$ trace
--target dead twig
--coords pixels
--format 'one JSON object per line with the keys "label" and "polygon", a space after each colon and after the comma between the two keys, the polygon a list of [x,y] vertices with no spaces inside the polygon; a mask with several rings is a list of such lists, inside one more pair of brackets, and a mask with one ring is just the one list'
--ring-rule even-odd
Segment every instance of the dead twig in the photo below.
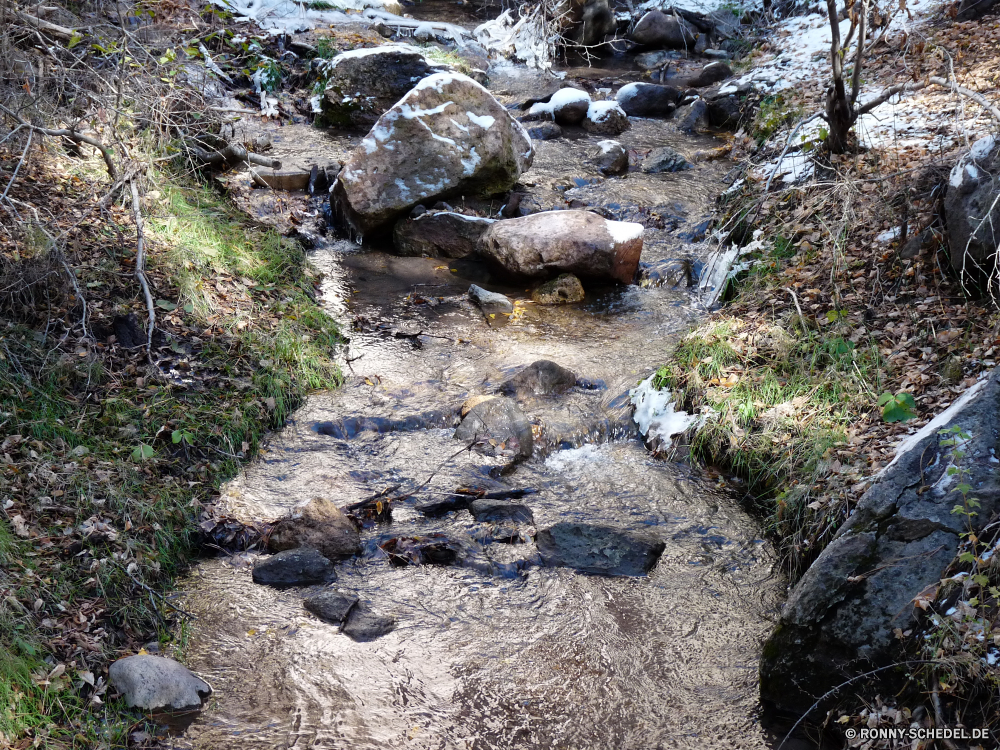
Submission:
{"label": "dead twig", "polygon": [[132,198],[132,209],[137,235],[135,269],[135,275],[139,282],[145,298],[147,309],[147,356],[152,364],[152,340],[156,319],[154,304],[145,272],[145,243],[139,191],[134,176],[129,182]]}
{"label": "dead twig", "polygon": [[15,113],[0,104],[0,111],[13,119],[20,125],[40,134],[52,137],[61,137],[66,138],[77,144],[83,143],[94,147],[101,153],[107,168],[108,173],[112,180],[117,179],[117,170],[115,166],[111,149],[98,140],[82,134],[72,129],[51,129],[38,127],[27,122]]}

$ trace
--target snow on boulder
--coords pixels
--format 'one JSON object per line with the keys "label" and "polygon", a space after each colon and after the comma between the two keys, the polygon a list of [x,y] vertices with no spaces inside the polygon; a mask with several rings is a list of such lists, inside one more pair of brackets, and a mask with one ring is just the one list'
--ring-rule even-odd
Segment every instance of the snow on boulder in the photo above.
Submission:
{"label": "snow on boulder", "polygon": [[643,228],[641,224],[611,221],[591,212],[578,210],[544,212],[494,223],[484,234],[480,243],[480,254],[509,272],[521,276],[542,277],[557,273],[572,273],[581,276],[614,280],[626,284],[631,283],[637,270],[643,243]]}
{"label": "snow on boulder", "polygon": [[553,94],[547,102],[540,102],[533,105],[528,112],[529,118],[551,119],[561,125],[579,125],[585,118],[591,105],[590,96],[584,91],[572,88],[563,88]]}
{"label": "snow on boulder", "polygon": [[601,135],[617,135],[630,128],[630,123],[626,114],[616,101],[602,101],[591,103],[586,114],[586,118],[583,122],[584,128],[589,132]]}
{"label": "snow on boulder", "polygon": [[616,95],[616,100],[626,115],[640,117],[666,117],[673,113],[677,107],[682,92],[671,86],[659,85],[639,82],[628,84],[620,88]]}
{"label": "snow on boulder", "polygon": [[332,198],[338,215],[357,235],[386,231],[394,220],[421,203],[448,196],[484,197],[507,191],[530,166],[534,155],[528,133],[486,89],[465,75],[441,73],[423,79],[381,118],[348,158],[335,185]]}
{"label": "snow on boulder", "polygon": [[433,73],[442,72],[448,68],[430,64],[421,50],[409,45],[392,44],[379,47],[344,52],[324,63],[320,69],[321,80],[325,79],[325,89],[320,103],[322,114],[320,124],[331,126],[354,127],[366,130],[372,127],[376,120],[413,88],[414,84]]}
{"label": "snow on boulder", "polygon": [[995,274],[997,252],[1000,245],[1000,193],[994,176],[1000,169],[1000,143],[991,135],[978,140],[956,163],[951,172],[944,203],[944,210],[952,267],[966,286],[972,288],[987,284]]}

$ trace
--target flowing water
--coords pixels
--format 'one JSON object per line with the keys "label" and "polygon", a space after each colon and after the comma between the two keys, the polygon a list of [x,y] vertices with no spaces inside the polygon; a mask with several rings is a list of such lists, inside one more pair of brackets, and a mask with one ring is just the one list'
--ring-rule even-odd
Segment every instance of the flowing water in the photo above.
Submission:
{"label": "flowing water", "polygon": [[[347,384],[335,392],[314,395],[221,499],[229,512],[247,519],[272,519],[320,494],[346,505],[398,484],[416,494],[395,506],[392,523],[364,532],[365,554],[337,565],[337,584],[399,622],[395,631],[373,642],[357,643],[303,610],[302,600],[324,587],[278,590],[251,583],[249,555],[206,560],[183,582],[187,608],[198,617],[190,626],[186,662],[213,685],[216,694],[188,728],[170,741],[177,748],[477,748],[753,748],[770,746],[757,718],[757,659],[779,604],[782,584],[760,531],[724,487],[685,465],[652,457],[632,421],[628,390],[657,367],[685,330],[702,315],[686,287],[594,287],[581,305],[548,308],[526,303],[507,325],[492,327],[464,296],[471,282],[526,300],[527,291],[473,262],[400,257],[331,237],[318,243],[312,259],[326,273],[323,297],[351,340],[344,353]],[[707,250],[682,238],[709,215],[728,165],[710,161],[684,173],[603,179],[586,161],[599,138],[581,132],[538,145],[534,167],[521,179],[525,198],[544,206],[585,205],[648,224],[642,261],[653,268],[685,258],[696,265]],[[495,530],[461,511],[436,519],[423,517],[412,505],[466,486],[536,489],[526,500],[538,529],[566,519],[649,531],[666,542],[666,550],[648,579],[612,579],[535,565],[530,532],[519,545],[500,543]],[[520,400],[536,427],[536,454],[511,472],[498,472],[498,460],[467,451],[453,436],[459,407],[468,396],[488,392],[518,369],[540,358],[556,361],[590,383],[561,396]],[[376,545],[393,536],[444,532],[463,546],[463,566],[392,567]],[[718,143],[680,134],[669,123],[646,120],[618,138],[636,154],[665,143],[689,153]],[[357,139],[283,127],[275,152],[286,159],[307,148],[336,158]],[[511,99],[540,84],[524,73],[494,76],[493,88]]]}

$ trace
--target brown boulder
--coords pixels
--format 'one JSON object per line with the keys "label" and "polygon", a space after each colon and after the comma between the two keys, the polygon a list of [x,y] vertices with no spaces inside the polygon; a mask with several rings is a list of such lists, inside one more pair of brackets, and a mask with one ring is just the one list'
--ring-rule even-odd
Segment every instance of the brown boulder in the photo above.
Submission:
{"label": "brown boulder", "polygon": [[641,224],[610,221],[596,214],[580,210],[542,212],[523,217],[496,222],[484,233],[479,250],[481,255],[513,274],[531,277],[541,277],[556,273],[571,273],[581,276],[614,280],[627,284],[631,283],[637,269],[643,244],[643,228]]}
{"label": "brown boulder", "polygon": [[353,556],[361,551],[360,535],[354,524],[333,502],[324,498],[317,497],[276,523],[269,538],[269,546],[272,551],[277,552],[303,547],[313,547],[329,559],[338,559]]}

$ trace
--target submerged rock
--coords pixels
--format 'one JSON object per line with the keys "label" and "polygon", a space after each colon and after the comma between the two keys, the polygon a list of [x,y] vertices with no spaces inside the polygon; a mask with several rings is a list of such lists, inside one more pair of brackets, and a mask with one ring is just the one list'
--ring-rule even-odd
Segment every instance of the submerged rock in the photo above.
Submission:
{"label": "submerged rock", "polygon": [[552,361],[546,360],[538,360],[520,371],[502,384],[498,390],[502,393],[509,395],[555,395],[560,394],[575,386],[577,379],[576,374]]}
{"label": "submerged rock", "polygon": [[473,501],[468,508],[475,520],[484,523],[501,523],[508,522],[530,524],[534,523],[533,513],[530,508],[524,505],[498,500],[481,499]]}
{"label": "submerged rock", "polygon": [[648,173],[658,173],[684,171],[694,167],[679,151],[668,146],[664,146],[652,150],[642,161],[642,171]]}
{"label": "submerged rock", "polygon": [[531,423],[514,401],[508,398],[493,398],[478,404],[471,409],[456,430],[455,438],[467,444],[476,443],[476,448],[488,454],[505,455],[523,458],[530,457],[533,451],[533,436]]}
{"label": "submerged rock", "polygon": [[165,657],[149,655],[135,655],[117,660],[110,665],[108,673],[111,686],[125,697],[128,706],[153,711],[168,710],[175,711],[188,710],[200,707],[203,700],[212,694],[212,688],[203,680],[179,663]]}
{"label": "submerged rock", "polygon": [[597,144],[598,149],[591,155],[590,159],[601,172],[607,175],[618,175],[627,171],[629,164],[628,153],[619,141],[605,140]]}
{"label": "submerged rock", "polygon": [[[996,437],[1000,432],[1000,369],[994,369],[989,378],[974,385],[954,404],[898,447],[895,458],[879,475],[835,537],[793,588],[776,628],[763,648],[760,671],[762,699],[768,706],[799,714],[834,686],[874,668],[902,659],[902,644],[893,633],[915,627],[921,612],[914,603],[923,592],[934,591],[956,556],[962,536],[970,531],[976,536],[1000,508],[1000,483],[997,478]],[[973,516],[953,513],[954,506],[963,506],[963,496],[955,487],[966,482],[981,505]],[[955,446],[942,445],[942,430],[958,428],[968,439],[960,439],[961,458],[954,457]],[[963,475],[950,473],[956,463]]]}
{"label": "submerged rock", "polygon": [[669,117],[676,109],[682,92],[671,86],[646,83],[630,83],[620,88],[616,95],[616,100],[626,115],[640,117]]}
{"label": "submerged rock", "polygon": [[401,215],[421,203],[448,196],[486,197],[509,190],[534,159],[530,140],[522,125],[481,85],[461,74],[435,74],[423,79],[382,117],[349,157],[336,181],[332,198],[338,214],[359,234],[384,231]]}
{"label": "submerged rock", "polygon": [[538,551],[544,565],[555,567],[567,567],[589,573],[612,576],[645,576],[656,564],[665,547],[664,543],[641,532],[615,528],[601,525],[563,522],[537,533],[536,540]]}
{"label": "submerged rock", "polygon": [[358,642],[368,642],[383,636],[393,631],[396,626],[396,619],[390,616],[379,614],[370,610],[365,604],[357,603],[351,611],[347,621],[340,632]]}
{"label": "submerged rock", "polygon": [[582,125],[588,132],[600,135],[618,135],[630,128],[630,123],[626,114],[616,101],[593,102],[589,107]]}
{"label": "submerged rock", "polygon": [[300,548],[283,551],[269,557],[258,559],[254,566],[252,576],[255,583],[280,587],[305,585],[335,581],[336,575],[332,563],[317,550],[309,547]]}
{"label": "submerged rock", "polygon": [[579,125],[587,115],[592,100],[587,92],[573,88],[563,88],[552,95],[547,102],[540,102],[532,105],[528,112],[528,117],[552,119],[559,125]]}
{"label": "submerged rock", "polygon": [[585,297],[585,291],[579,279],[572,274],[565,273],[550,281],[542,284],[532,291],[532,300],[538,304],[545,305],[556,305],[577,303],[583,301]]}
{"label": "submerged rock", "polygon": [[361,550],[360,536],[357,529],[347,516],[331,501],[324,498],[314,498],[305,505],[297,509],[289,516],[276,522],[269,539],[269,549],[277,552],[294,549],[298,547],[313,547],[329,559],[340,559],[358,554]]}
{"label": "submerged rock", "polygon": [[563,134],[562,128],[554,122],[542,122],[527,126],[527,133],[532,140],[546,141],[561,137]]}
{"label": "submerged rock", "polygon": [[631,40],[641,45],[685,50],[694,47],[696,41],[697,33],[687,22],[675,15],[670,15],[658,10],[654,10],[645,14],[638,22],[630,35]]}
{"label": "submerged rock", "polygon": [[393,44],[380,47],[342,52],[321,66],[320,75],[326,81],[322,101],[322,124],[343,127],[353,127],[364,130],[371,128],[380,117],[413,88],[418,81],[434,73],[447,70],[447,66],[435,66],[428,62],[422,51],[409,45]]}
{"label": "submerged rock", "polygon": [[415,218],[405,218],[397,222],[394,231],[394,246],[397,254],[403,256],[424,256],[450,258],[463,258],[474,254],[482,234],[495,220],[477,217],[447,211],[423,213]]}
{"label": "submerged rock", "polygon": [[304,608],[326,622],[338,625],[343,624],[347,619],[349,614],[358,601],[358,597],[352,594],[333,590],[327,590],[304,601]]}
{"label": "submerged rock", "polygon": [[637,269],[642,249],[643,226],[639,224],[609,221],[596,214],[580,210],[544,212],[497,222],[484,233],[480,245],[480,254],[511,273],[531,277],[546,276],[553,272],[568,272],[582,276],[615,280],[626,284],[631,283]]}
{"label": "submerged rock", "polygon": [[434,533],[422,536],[396,537],[383,542],[379,546],[386,554],[391,564],[398,567],[412,565],[450,565],[456,562],[461,549],[458,544],[443,534]]}
{"label": "submerged rock", "polygon": [[478,305],[485,315],[509,314],[513,312],[514,307],[512,302],[504,295],[486,290],[476,285],[471,285],[468,292],[469,297]]}

